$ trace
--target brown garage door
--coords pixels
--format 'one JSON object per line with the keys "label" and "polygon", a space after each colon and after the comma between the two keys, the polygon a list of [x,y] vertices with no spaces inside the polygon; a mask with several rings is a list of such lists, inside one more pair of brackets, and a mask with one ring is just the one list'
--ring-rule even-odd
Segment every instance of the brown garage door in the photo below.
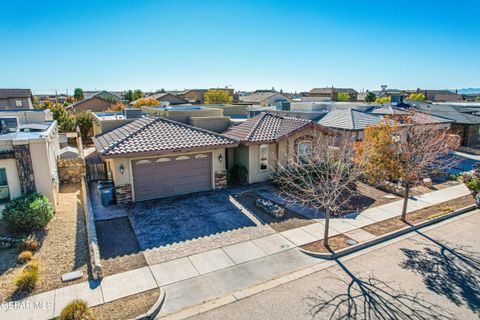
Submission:
{"label": "brown garage door", "polygon": [[166,157],[132,160],[133,177],[135,200],[139,201],[157,198],[165,196],[193,192],[211,189],[212,170],[211,153],[204,153],[185,156]]}

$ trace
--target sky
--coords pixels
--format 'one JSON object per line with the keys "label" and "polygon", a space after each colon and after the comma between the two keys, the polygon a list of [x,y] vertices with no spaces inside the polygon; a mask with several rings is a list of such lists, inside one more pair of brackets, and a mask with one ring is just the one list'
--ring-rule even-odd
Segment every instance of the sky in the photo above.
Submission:
{"label": "sky", "polygon": [[85,90],[119,90],[140,88],[144,90],[222,87],[230,86],[238,90],[274,89],[286,91],[307,91],[314,87],[332,86],[376,90],[384,84],[391,88],[414,89],[434,89],[480,87],[480,1],[409,0],[397,1],[270,0],[254,1],[207,0],[121,1],[22,1],[0,0],[0,88],[30,88],[36,93],[64,92],[79,86]]}

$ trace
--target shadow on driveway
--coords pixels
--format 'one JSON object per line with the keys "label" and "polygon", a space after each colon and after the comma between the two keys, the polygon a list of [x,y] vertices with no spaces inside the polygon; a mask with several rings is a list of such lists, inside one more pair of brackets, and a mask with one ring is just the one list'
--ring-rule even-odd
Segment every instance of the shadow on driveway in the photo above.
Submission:
{"label": "shadow on driveway", "polygon": [[171,244],[208,236],[246,227],[257,226],[252,221],[230,202],[228,190],[199,193],[135,203],[129,210],[128,215],[142,250],[160,247]]}

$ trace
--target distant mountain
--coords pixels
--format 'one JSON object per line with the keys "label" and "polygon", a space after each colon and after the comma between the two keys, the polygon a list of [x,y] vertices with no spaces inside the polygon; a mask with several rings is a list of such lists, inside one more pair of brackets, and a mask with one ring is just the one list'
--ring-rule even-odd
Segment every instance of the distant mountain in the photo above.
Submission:
{"label": "distant mountain", "polygon": [[[458,89],[458,94],[480,94],[480,88],[461,88],[463,89]],[[456,90],[451,90],[454,91]]]}

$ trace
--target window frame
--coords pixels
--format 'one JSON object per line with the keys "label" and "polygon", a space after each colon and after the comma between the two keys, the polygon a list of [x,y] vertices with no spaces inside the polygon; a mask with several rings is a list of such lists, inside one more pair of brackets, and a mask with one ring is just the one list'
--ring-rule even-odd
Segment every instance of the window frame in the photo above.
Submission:
{"label": "window frame", "polygon": [[298,159],[302,160],[303,159],[305,158],[305,155],[302,155],[300,151],[301,150],[300,148],[302,144],[308,144],[310,147],[310,152],[308,156],[311,156],[313,151],[313,145],[312,141],[308,140],[302,140],[297,143],[297,153]]}
{"label": "window frame", "polygon": [[[269,149],[268,144],[260,144],[259,147],[258,159],[259,161],[259,170],[260,172],[264,172],[269,170]],[[264,157],[262,157],[262,149],[266,150],[265,153]],[[262,162],[265,166],[266,167],[262,169]]]}
{"label": "window frame", "polygon": [[15,107],[23,107],[23,101],[20,99],[15,99]]}
{"label": "window frame", "polygon": [[2,203],[2,204],[7,202],[10,201],[11,197],[8,183],[7,170],[6,168],[0,168],[0,171],[3,170],[5,175],[5,185],[0,185],[0,188],[6,188],[7,192],[7,197],[3,198],[0,198],[0,203]]}

